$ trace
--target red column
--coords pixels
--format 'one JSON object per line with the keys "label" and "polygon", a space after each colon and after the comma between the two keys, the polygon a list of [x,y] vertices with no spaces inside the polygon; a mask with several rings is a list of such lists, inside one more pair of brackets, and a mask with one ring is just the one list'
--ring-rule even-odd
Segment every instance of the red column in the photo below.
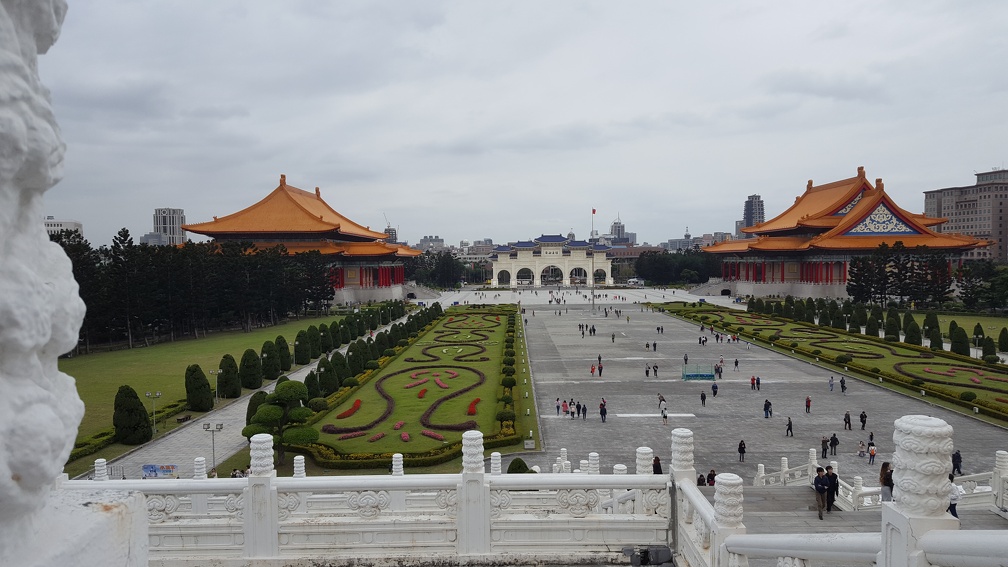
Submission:
{"label": "red column", "polygon": [[843,272],[841,278],[841,283],[847,284],[847,277],[848,261],[844,259],[843,264]]}
{"label": "red column", "polygon": [[723,261],[721,265],[722,278],[723,280],[727,279],[726,276],[726,271],[725,264]]}
{"label": "red column", "polygon": [[780,263],[781,271],[781,283],[785,283],[785,260],[782,260],[778,263]]}

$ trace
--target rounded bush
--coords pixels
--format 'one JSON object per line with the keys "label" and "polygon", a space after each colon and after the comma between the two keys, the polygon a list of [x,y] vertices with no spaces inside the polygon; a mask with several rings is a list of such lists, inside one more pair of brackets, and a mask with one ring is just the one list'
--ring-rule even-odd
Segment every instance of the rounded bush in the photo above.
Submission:
{"label": "rounded bush", "polygon": [[316,412],[320,412],[327,411],[329,408],[328,403],[325,398],[313,398],[308,401],[308,407]]}
{"label": "rounded bush", "polygon": [[799,346],[799,343],[794,341],[790,343],[790,347],[793,348],[795,348]]}
{"label": "rounded bush", "polygon": [[504,354],[505,357],[514,357],[516,353],[513,349],[505,349]]}
{"label": "rounded bush", "polygon": [[530,469],[521,457],[517,457],[512,460],[508,466],[507,470],[507,474],[522,474],[527,472]]}
{"label": "rounded bush", "polygon": [[964,391],[959,394],[959,399],[968,402],[973,401],[976,397],[976,393],[969,391]]}
{"label": "rounded bush", "polygon": [[915,379],[910,383],[915,386],[921,386],[925,384],[924,380],[920,379]]}
{"label": "rounded bush", "polygon": [[996,355],[990,354],[992,355],[989,355],[983,356],[983,360],[985,363],[992,364],[996,364],[1000,362],[1000,358]]}
{"label": "rounded bush", "polygon": [[342,381],[341,386],[344,387],[355,387],[359,385],[358,381],[355,377],[351,377]]}
{"label": "rounded bush", "polygon": [[374,360],[370,360],[365,363],[365,369],[376,370],[380,368],[378,361]]}
{"label": "rounded bush", "polygon": [[383,351],[382,355],[387,357],[394,356],[396,351],[392,348],[388,348]]}
{"label": "rounded bush", "polygon": [[406,347],[410,344],[409,343],[408,339],[401,339],[396,342],[398,347]]}
{"label": "rounded bush", "polygon": [[814,349],[812,352],[813,355],[819,355],[821,354],[821,350],[819,349]]}
{"label": "rounded bush", "polygon": [[512,366],[506,366],[502,368],[501,373],[506,376],[513,376],[516,372],[515,368]]}
{"label": "rounded bush", "polygon": [[847,354],[841,354],[836,357],[835,360],[838,363],[844,364],[849,363],[853,360],[852,356]]}
{"label": "rounded bush", "polygon": [[502,359],[502,363],[506,366],[514,366],[515,362],[515,358],[513,357],[505,357]]}
{"label": "rounded bush", "polygon": [[899,336],[895,335],[887,334],[883,339],[887,342],[899,342]]}

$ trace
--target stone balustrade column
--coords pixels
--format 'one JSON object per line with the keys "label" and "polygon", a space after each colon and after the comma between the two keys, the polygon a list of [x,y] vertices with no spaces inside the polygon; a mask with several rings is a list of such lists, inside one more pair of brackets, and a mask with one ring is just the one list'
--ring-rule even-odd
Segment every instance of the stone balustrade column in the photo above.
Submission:
{"label": "stone balustrade column", "polygon": [[560,453],[559,462],[569,461],[568,460],[568,452],[566,448],[562,448],[560,449]]}
{"label": "stone balustrade column", "polygon": [[653,458],[653,450],[648,447],[639,447],[636,449],[635,470],[635,474],[653,474],[652,464]]}
{"label": "stone balustrade column", "polygon": [[863,498],[860,494],[864,491],[863,479],[860,475],[853,478],[852,491],[852,502],[854,511],[860,510],[863,506]]}
{"label": "stone balustrade column", "polygon": [[392,474],[395,476],[400,476],[404,475],[403,455],[400,453],[395,453],[392,457]]}
{"label": "stone balustrade column", "polygon": [[757,465],[757,473],[755,479],[754,477],[753,486],[765,486],[766,482],[765,477],[765,467],[762,463]]}
{"label": "stone balustrade column", "polygon": [[816,474],[816,469],[818,466],[818,460],[817,462],[818,453],[816,449],[810,447],[808,454],[809,454],[809,458],[807,466],[807,476],[809,484],[811,485]]}
{"label": "stone balustrade column", "polygon": [[789,467],[789,463],[787,457],[781,457],[780,463],[781,469],[781,485],[787,485],[789,480],[789,476],[787,472]]}
{"label": "stone balustrade column", "polygon": [[250,447],[250,459],[251,475],[247,478],[248,486],[245,490],[243,521],[244,549],[246,558],[269,558],[276,557],[278,553],[278,541],[279,519],[278,500],[276,490],[272,483],[275,473],[273,466],[273,436],[268,434],[257,434],[252,437]]}
{"label": "stone balustrade column", "polygon": [[293,478],[306,478],[305,459],[303,455],[298,455],[294,457],[294,469]]}
{"label": "stone balustrade column", "polygon": [[565,473],[572,473],[572,469],[571,462],[568,460],[564,460],[562,464],[562,472]]}
{"label": "stone balustrade column", "polygon": [[693,432],[686,428],[676,428],[671,431],[671,454],[670,471],[674,482],[688,482],[693,483],[697,480],[694,459],[694,439]]}
{"label": "stone balustrade column", "polygon": [[[406,491],[392,490],[389,493],[389,506],[392,511],[405,511],[406,507]],[[392,455],[391,474],[394,477],[404,477],[403,455],[399,452]]]}
{"label": "stone balustrade column", "polygon": [[95,460],[94,465],[94,469],[93,480],[98,481],[109,481],[108,472],[107,462],[105,458],[100,458]]}
{"label": "stone balustrade column", "polygon": [[491,455],[490,466],[491,464],[490,474],[494,476],[498,476],[502,474],[501,453],[497,452],[493,452]]}
{"label": "stone balustrade column", "polygon": [[1008,508],[1008,451],[998,450],[995,456],[995,465],[992,478],[992,490],[994,491],[995,505],[1000,509]]}
{"label": "stone balustrade column", "polygon": [[491,516],[490,491],[485,476],[483,434],[479,431],[467,431],[463,433],[462,460],[463,467],[458,487],[458,509],[456,517],[457,541],[458,554],[462,559],[485,555],[490,552],[490,520]]}
{"label": "stone balustrade column", "polygon": [[620,464],[615,464],[613,467],[613,475],[623,475],[627,474],[628,470],[626,465]]}
{"label": "stone balustrade column", "polygon": [[715,476],[714,511],[714,524],[711,528],[713,532],[711,536],[712,567],[728,567],[730,563],[730,555],[724,547],[724,540],[730,535],[747,533],[745,527],[742,523],[743,513],[743,487],[744,483],[741,477],[732,473],[720,473]]}
{"label": "stone balustrade column", "polygon": [[588,457],[588,470],[589,474],[597,475],[600,474],[600,458],[598,452],[590,452]]}
{"label": "stone balustrade column", "polygon": [[[193,515],[205,515],[208,511],[208,494],[202,493],[191,493],[190,498]],[[193,479],[198,481],[209,480],[206,468],[206,461],[204,457],[196,457],[194,460],[194,472]]]}
{"label": "stone balustrade column", "polygon": [[[294,467],[293,478],[306,478],[305,456],[301,455],[296,455],[294,458]],[[299,514],[306,514],[308,506],[307,505],[308,499],[311,493],[302,491],[297,494],[299,495],[297,507],[295,511]]]}
{"label": "stone balustrade column", "polygon": [[907,415],[896,420],[893,437],[895,449],[893,460],[894,502],[882,502],[882,548],[877,561],[879,565],[927,565],[926,559],[917,541],[930,530],[959,530],[959,521],[946,512],[949,502],[950,483],[947,476],[951,471],[951,455],[953,448],[952,427],[939,418],[920,415]]}

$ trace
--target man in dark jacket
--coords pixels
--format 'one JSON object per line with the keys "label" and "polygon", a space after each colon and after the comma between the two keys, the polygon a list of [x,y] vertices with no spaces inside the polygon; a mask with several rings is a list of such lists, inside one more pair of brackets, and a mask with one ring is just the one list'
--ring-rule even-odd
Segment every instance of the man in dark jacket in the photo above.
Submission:
{"label": "man in dark jacket", "polygon": [[834,504],[839,491],[839,482],[838,475],[833,470],[832,466],[825,466],[826,472],[825,476],[828,483],[828,487],[826,499],[826,507],[827,513],[831,513],[832,508]]}
{"label": "man in dark jacket", "polygon": [[815,491],[816,505],[819,519],[823,521],[823,510],[826,505],[826,497],[828,490],[828,480],[825,476],[825,470],[821,467],[817,467],[816,471],[817,475],[813,481]]}

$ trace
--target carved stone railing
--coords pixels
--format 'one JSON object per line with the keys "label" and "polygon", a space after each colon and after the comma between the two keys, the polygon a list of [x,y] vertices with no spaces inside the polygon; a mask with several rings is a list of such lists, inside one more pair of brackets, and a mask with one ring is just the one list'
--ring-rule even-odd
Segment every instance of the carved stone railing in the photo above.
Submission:
{"label": "carved stone railing", "polygon": [[753,486],[783,486],[801,484],[811,484],[812,479],[815,475],[815,469],[818,464],[816,457],[818,453],[814,449],[810,449],[808,462],[795,467],[790,467],[786,456],[781,458],[780,471],[767,473],[763,464],[757,464],[757,473],[753,480]]}
{"label": "carved stone railing", "polygon": [[[392,558],[422,565],[446,557],[470,558],[503,554],[527,561],[575,562],[626,562],[621,550],[628,546],[668,546],[671,517],[669,476],[650,474],[500,474],[500,455],[491,457],[491,473],[484,472],[482,437],[477,431],[463,435],[463,473],[403,475],[400,459],[393,458],[393,474],[373,476],[305,477],[301,460],[296,461],[297,478],[276,478],[270,459],[256,456],[273,455],[269,436],[253,437],[252,473],[248,478],[206,479],[202,462],[195,463],[196,479],[123,480],[63,481],[60,490],[93,489],[97,483],[106,488],[143,492],[147,504],[150,565],[171,565],[183,560],[212,563],[244,562],[267,558],[321,558],[335,555],[379,562]],[[631,505],[603,506],[601,502],[616,493]]]}
{"label": "carved stone railing", "polygon": [[838,534],[752,534],[728,536],[725,541],[726,550],[731,554],[751,558],[776,558],[778,567],[803,567],[813,562],[846,565],[873,565],[881,548],[881,533],[840,533]]}

